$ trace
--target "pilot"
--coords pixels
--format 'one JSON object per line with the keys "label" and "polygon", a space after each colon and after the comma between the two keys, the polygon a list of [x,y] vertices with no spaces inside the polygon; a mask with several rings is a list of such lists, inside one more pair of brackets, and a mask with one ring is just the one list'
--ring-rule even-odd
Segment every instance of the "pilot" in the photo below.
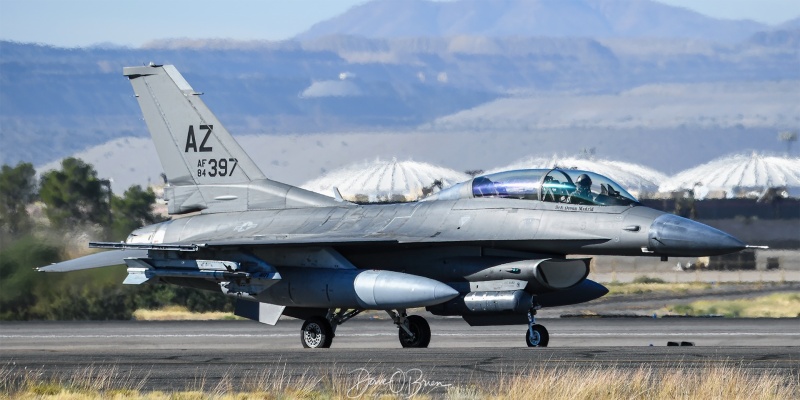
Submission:
{"label": "pilot", "polygon": [[572,195],[573,199],[571,199],[571,203],[576,203],[593,204],[596,196],[591,190],[592,181],[590,177],[586,174],[580,174],[575,181],[577,187],[575,191]]}
{"label": "pilot", "polygon": [[552,202],[556,201],[554,191],[555,181],[553,177],[547,174],[544,179],[542,187],[543,187],[543,200],[546,201],[552,201]]}
{"label": "pilot", "polygon": [[591,178],[586,174],[582,174],[577,177],[575,182],[577,186],[577,192],[580,194],[584,194],[588,195],[590,193],[590,189],[592,184]]}

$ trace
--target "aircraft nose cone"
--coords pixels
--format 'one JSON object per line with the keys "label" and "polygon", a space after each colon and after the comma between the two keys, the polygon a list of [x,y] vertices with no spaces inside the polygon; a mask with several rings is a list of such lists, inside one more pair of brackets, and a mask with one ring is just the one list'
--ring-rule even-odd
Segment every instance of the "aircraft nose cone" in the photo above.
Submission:
{"label": "aircraft nose cone", "polygon": [[742,250],[746,248],[745,244],[729,234],[701,223],[671,214],[663,214],[656,218],[651,225],[649,232],[649,249],[660,255],[685,256],[706,256],[726,254]]}

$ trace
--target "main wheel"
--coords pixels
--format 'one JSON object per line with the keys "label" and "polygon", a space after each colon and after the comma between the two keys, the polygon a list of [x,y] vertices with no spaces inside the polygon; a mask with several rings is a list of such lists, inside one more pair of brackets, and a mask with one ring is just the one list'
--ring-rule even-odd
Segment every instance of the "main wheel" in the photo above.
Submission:
{"label": "main wheel", "polygon": [[328,348],[331,346],[333,338],[333,332],[330,324],[326,319],[319,317],[312,317],[304,322],[301,331],[301,342],[304,348]]}
{"label": "main wheel", "polygon": [[526,342],[529,347],[547,347],[549,340],[549,336],[548,332],[544,326],[538,324],[534,324],[531,330],[526,331]]}
{"label": "main wheel", "polygon": [[407,317],[408,325],[409,330],[414,334],[413,338],[408,335],[404,329],[400,328],[399,331],[399,340],[403,348],[425,348],[429,345],[431,337],[431,332],[429,324],[423,317],[415,315]]}

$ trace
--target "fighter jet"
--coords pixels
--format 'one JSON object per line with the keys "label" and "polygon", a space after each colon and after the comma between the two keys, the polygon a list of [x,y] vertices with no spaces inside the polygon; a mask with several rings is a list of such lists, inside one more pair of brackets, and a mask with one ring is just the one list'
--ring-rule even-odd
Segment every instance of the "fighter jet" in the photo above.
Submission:
{"label": "fighter jet", "polygon": [[591,255],[655,256],[710,256],[740,251],[748,246],[729,234],[697,222],[645,207],[613,180],[593,172],[567,169],[517,170],[478,176],[413,203],[358,205],[343,200],[337,191],[330,197],[268,179],[224,127],[173,65],[153,65],[123,68],[131,83],[170,185],[164,189],[169,212],[175,219],[134,230],[123,243],[93,242],[90,247],[109,250],[44,267],[38,271],[59,272],[126,264],[128,275],[123,284],[167,283],[220,292],[237,299],[235,314],[274,326],[282,315],[302,319],[301,342],[305,348],[330,348],[337,327],[365,310],[384,310],[398,328],[400,345],[419,349],[429,346],[432,331],[425,319],[406,310],[423,308],[435,315],[460,316],[472,326],[527,324],[524,337],[528,347],[545,347],[549,341],[548,331],[534,319],[538,309],[587,302],[607,294],[607,288],[588,279]]}

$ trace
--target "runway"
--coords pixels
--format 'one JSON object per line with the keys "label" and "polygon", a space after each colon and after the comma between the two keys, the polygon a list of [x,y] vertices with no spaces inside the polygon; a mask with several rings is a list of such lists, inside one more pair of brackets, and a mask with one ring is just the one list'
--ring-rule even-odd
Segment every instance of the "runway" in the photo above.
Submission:
{"label": "runway", "polygon": [[[397,329],[386,319],[355,318],[339,328],[332,349],[302,350],[299,339],[300,321],[288,320],[271,327],[248,321],[158,322],[117,321],[101,322],[5,322],[0,325],[0,367],[17,371],[32,371],[44,378],[113,374],[115,381],[133,383],[147,390],[181,390],[213,387],[223,381],[239,385],[266,377],[295,381],[302,379],[331,379],[334,375],[351,379],[365,373],[380,376],[419,374],[427,381],[448,384],[487,382],[536,368],[595,367],[685,369],[725,365],[798,376],[800,372],[800,319],[743,319],[699,318],[545,319],[538,321],[549,329],[551,337],[549,348],[527,348],[524,344],[524,326],[488,327],[469,327],[460,319],[430,317],[433,338],[429,349],[402,349],[397,339]],[[695,347],[666,347],[667,341],[686,341],[695,343]]]}

